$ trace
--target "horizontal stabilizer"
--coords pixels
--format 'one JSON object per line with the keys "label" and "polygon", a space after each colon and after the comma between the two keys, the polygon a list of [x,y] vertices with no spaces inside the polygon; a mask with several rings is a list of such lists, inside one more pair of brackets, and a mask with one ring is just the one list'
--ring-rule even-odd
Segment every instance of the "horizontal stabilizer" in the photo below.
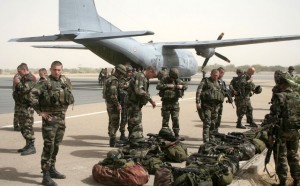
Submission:
{"label": "horizontal stabilizer", "polygon": [[31,47],[38,48],[45,48],[60,49],[87,49],[85,46],[81,45],[34,45]]}
{"label": "horizontal stabilizer", "polygon": [[41,36],[34,37],[18,38],[14,38],[9,40],[9,42],[45,42],[62,41],[69,41],[71,40],[65,37],[62,37],[64,36],[59,34],[57,35]]}
{"label": "horizontal stabilizer", "polygon": [[283,41],[296,40],[300,39],[300,35],[287,35],[289,36],[284,36],[264,37],[253,38],[233,39],[221,40],[201,41],[196,41],[176,42],[169,42],[163,43],[163,47],[169,49],[174,49],[195,48],[211,48],[224,47],[231,46],[244,45],[261,43],[276,42]]}
{"label": "horizontal stabilizer", "polygon": [[74,39],[76,40],[93,39],[106,39],[121,38],[125,37],[140,36],[149,35],[153,35],[154,33],[150,31],[126,31],[124,32],[103,32],[105,33],[94,32],[90,33],[86,32],[79,33],[79,35]]}

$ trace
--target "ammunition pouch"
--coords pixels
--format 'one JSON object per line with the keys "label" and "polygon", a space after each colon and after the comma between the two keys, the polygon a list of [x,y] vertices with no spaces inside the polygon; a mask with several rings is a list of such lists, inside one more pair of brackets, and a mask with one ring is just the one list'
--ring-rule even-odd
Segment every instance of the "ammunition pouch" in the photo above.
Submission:
{"label": "ammunition pouch", "polygon": [[223,93],[219,90],[208,89],[208,90],[203,91],[200,96],[201,101],[206,102],[213,102],[222,103],[224,101],[224,97]]}

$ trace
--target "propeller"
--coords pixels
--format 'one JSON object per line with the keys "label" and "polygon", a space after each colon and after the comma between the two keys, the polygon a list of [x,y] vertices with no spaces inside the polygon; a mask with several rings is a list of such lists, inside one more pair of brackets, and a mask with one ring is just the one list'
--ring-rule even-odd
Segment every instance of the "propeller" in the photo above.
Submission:
{"label": "propeller", "polygon": [[[214,54],[221,59],[229,63],[230,63],[230,60],[226,57],[217,52],[214,53]],[[201,68],[203,70],[200,70],[204,73],[205,73],[204,68],[207,64],[210,58],[210,57],[206,58],[205,59],[205,60]],[[223,38],[224,34],[225,33],[221,33],[218,37],[217,40],[221,40]],[[199,53],[197,50],[197,55],[199,55]]]}

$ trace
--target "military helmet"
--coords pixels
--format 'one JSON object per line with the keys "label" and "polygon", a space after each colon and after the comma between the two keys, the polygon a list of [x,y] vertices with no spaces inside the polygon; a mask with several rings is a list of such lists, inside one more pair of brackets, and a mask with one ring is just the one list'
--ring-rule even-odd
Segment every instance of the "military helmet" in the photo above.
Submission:
{"label": "military helmet", "polygon": [[237,70],[236,68],[236,73],[238,74],[239,73],[243,73],[242,69],[238,68]]}
{"label": "military helmet", "polygon": [[274,81],[278,84],[283,84],[287,83],[287,79],[291,79],[291,76],[287,73],[280,72],[282,73],[278,74],[277,75],[277,82],[276,80]]}
{"label": "military helmet", "polygon": [[126,67],[124,65],[120,64],[119,63],[116,67],[115,65],[115,69],[121,73],[125,75],[127,72]]}
{"label": "military helmet", "polygon": [[129,66],[126,66],[126,71],[128,72],[132,72],[133,70],[132,66],[131,65],[127,65]]}
{"label": "military helmet", "polygon": [[169,72],[169,77],[174,78],[172,79],[177,79],[179,76],[179,72],[177,68],[171,68]]}
{"label": "military helmet", "polygon": [[112,159],[119,159],[123,158],[123,156],[122,152],[114,150],[110,150],[107,154],[107,158]]}
{"label": "military helmet", "polygon": [[262,91],[262,87],[259,85],[255,87],[254,92],[256,94],[260,94]]}
{"label": "military helmet", "polygon": [[292,66],[290,66],[289,65],[288,70],[294,70],[296,69]]}
{"label": "military helmet", "polygon": [[169,141],[173,141],[176,140],[175,136],[172,130],[168,127],[165,127],[161,128],[161,129],[158,134],[158,136],[164,139]]}

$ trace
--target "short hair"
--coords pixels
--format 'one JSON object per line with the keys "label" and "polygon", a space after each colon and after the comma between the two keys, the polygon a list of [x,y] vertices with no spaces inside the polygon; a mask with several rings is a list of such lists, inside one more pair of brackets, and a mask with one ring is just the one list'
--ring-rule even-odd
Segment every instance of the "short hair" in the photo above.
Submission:
{"label": "short hair", "polygon": [[39,72],[44,71],[48,71],[44,68],[40,68],[39,71]]}
{"label": "short hair", "polygon": [[18,67],[18,71],[20,69],[24,69],[28,71],[28,67],[26,63],[21,63]]}
{"label": "short hair", "polygon": [[51,68],[55,66],[63,66],[61,62],[59,61],[53,61],[51,65]]}
{"label": "short hair", "polygon": [[216,70],[220,71],[224,71],[226,70],[222,67],[220,67]]}

